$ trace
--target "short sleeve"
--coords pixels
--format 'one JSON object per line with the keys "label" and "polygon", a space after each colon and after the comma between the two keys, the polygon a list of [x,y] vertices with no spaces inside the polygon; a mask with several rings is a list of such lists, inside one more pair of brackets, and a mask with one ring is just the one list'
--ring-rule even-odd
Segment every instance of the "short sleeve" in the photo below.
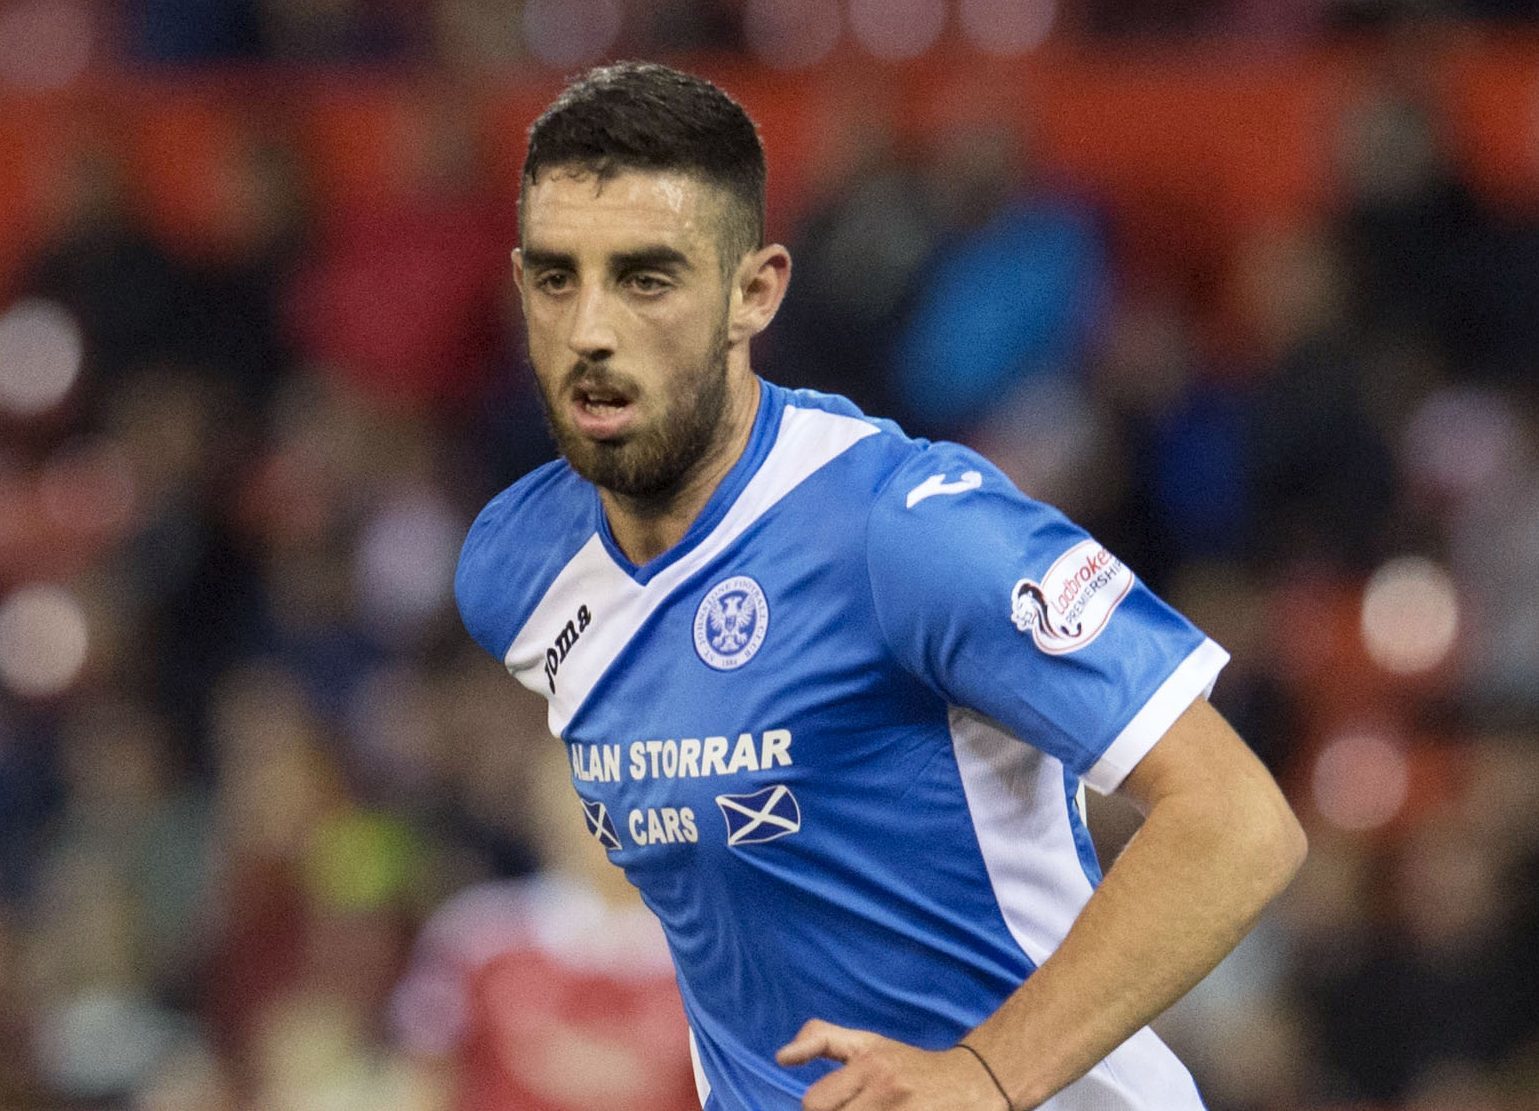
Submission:
{"label": "short sleeve", "polygon": [[494,497],[477,516],[462,546],[453,586],[463,626],[486,652],[501,663],[517,633],[561,569],[594,534],[597,500],[592,491],[559,459],[537,469]]}
{"label": "short sleeve", "polygon": [[1101,793],[1111,793],[1192,701],[1209,691],[1229,655],[1143,585],[1130,568],[1057,510],[1027,497],[980,455],[956,445],[936,443],[917,453],[891,476],[874,502],[868,525],[867,556],[873,597],[883,636],[900,662],[950,704],[979,712],[1050,755]]}

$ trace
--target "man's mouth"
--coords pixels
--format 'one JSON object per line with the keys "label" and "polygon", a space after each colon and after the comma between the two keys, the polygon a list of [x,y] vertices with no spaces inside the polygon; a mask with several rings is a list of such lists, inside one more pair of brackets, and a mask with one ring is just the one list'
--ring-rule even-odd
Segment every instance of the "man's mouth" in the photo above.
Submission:
{"label": "man's mouth", "polygon": [[599,416],[611,415],[630,405],[630,398],[617,389],[594,386],[588,387],[580,386],[574,391],[578,404],[588,412]]}
{"label": "man's mouth", "polygon": [[573,422],[579,432],[590,439],[604,441],[622,437],[635,414],[634,398],[627,392],[617,386],[589,383],[581,383],[573,387],[571,394],[571,410]]}

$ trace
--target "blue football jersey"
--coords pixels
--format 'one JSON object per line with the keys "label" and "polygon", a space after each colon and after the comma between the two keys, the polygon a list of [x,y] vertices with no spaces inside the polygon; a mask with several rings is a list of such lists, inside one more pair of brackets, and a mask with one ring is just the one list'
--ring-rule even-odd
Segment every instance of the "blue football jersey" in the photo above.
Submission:
{"label": "blue football jersey", "polygon": [[[1101,876],[1082,816],[1082,783],[1108,793],[1215,678],[1228,655],[1145,588],[1125,565],[1056,510],[1027,498],[981,456],[958,445],[915,440],[837,397],[764,385],[748,447],[678,546],[638,567],[613,542],[595,488],[558,460],[498,495],[477,518],[464,545],[455,588],[467,629],[522,682],[549,699],[549,727],[566,745],[586,825],[660,918],[677,968],[703,1106],[713,1109],[793,1109],[829,1061],[784,1070],[772,1056],[812,1016],[928,1048],[948,1047],[988,1016],[1060,943]],[[1191,1076],[1147,1028],[1045,1105],[1057,1111],[1201,1108]]]}

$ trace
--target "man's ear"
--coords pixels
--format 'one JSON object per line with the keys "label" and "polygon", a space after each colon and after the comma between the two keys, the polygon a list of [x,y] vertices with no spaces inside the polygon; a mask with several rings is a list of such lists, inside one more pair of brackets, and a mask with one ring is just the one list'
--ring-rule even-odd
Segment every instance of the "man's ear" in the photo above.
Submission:
{"label": "man's ear", "polygon": [[524,268],[521,249],[515,247],[511,253],[512,266],[514,282],[521,296],[524,288]]}
{"label": "man's ear", "polygon": [[728,334],[729,343],[734,345],[745,342],[764,330],[776,315],[788,288],[791,271],[791,258],[786,248],[779,244],[770,244],[744,257],[734,274]]}

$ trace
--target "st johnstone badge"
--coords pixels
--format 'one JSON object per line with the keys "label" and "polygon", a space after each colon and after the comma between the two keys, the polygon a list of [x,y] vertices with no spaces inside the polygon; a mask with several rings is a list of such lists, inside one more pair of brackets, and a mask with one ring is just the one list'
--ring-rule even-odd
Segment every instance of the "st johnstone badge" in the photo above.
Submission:
{"label": "st johnstone badge", "polygon": [[709,590],[698,607],[693,626],[694,646],[701,660],[714,669],[727,672],[742,667],[757,653],[765,638],[770,615],[767,600],[761,586],[751,577],[739,575],[721,581]]}

